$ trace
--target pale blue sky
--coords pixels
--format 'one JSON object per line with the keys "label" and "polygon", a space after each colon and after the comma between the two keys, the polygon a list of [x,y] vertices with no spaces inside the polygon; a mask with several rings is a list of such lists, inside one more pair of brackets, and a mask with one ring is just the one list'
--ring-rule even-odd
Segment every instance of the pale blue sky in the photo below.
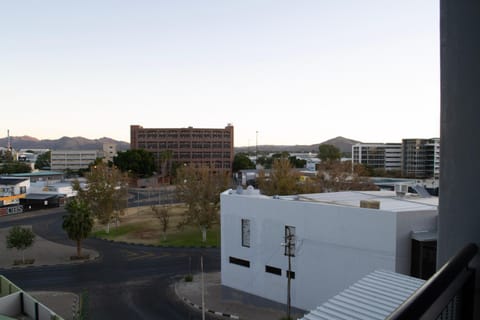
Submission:
{"label": "pale blue sky", "polygon": [[258,144],[314,144],[339,135],[367,142],[397,142],[402,138],[439,136],[440,85],[439,80],[439,0],[348,0],[264,0],[150,0],[14,1],[0,0],[0,105],[2,117],[0,137],[6,136],[7,128],[15,136],[28,135],[40,138],[58,138],[62,136],[109,137],[129,142],[129,125],[138,124],[147,127],[223,127],[232,122],[235,127],[235,146],[254,145],[258,130]]}

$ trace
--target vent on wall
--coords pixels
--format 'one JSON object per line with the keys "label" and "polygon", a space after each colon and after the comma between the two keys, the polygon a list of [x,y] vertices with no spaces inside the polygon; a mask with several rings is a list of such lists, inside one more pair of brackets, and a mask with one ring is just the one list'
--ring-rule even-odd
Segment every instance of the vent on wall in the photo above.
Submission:
{"label": "vent on wall", "polygon": [[380,201],[374,200],[361,200],[360,203],[360,207],[363,208],[376,209],[380,209]]}
{"label": "vent on wall", "polygon": [[406,195],[408,191],[408,185],[406,184],[395,184],[394,189],[396,193],[397,196],[402,197]]}

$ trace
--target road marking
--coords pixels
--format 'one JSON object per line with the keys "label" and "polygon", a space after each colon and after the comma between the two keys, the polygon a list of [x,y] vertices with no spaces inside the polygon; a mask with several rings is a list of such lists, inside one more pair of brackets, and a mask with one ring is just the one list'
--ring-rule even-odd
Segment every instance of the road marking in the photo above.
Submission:
{"label": "road marking", "polygon": [[122,251],[126,254],[128,262],[129,261],[138,260],[142,259],[159,258],[163,258],[171,256],[171,254],[166,252],[155,253],[142,250],[135,251],[129,250],[125,250],[127,251]]}

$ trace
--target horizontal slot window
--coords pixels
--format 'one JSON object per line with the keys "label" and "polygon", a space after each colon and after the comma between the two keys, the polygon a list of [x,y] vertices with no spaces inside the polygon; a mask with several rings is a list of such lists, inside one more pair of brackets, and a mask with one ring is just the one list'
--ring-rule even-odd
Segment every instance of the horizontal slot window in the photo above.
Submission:
{"label": "horizontal slot window", "polygon": [[274,274],[279,275],[281,276],[282,272],[283,271],[279,268],[277,268],[272,266],[266,265],[265,268],[265,272]]}
{"label": "horizontal slot window", "polygon": [[295,279],[295,272],[291,271],[293,272],[291,272],[287,270],[286,273],[287,278],[288,278],[290,273],[290,279]]}
{"label": "horizontal slot window", "polygon": [[250,266],[250,261],[238,258],[233,257],[229,257],[229,262],[232,264],[234,264],[242,266],[249,268]]}

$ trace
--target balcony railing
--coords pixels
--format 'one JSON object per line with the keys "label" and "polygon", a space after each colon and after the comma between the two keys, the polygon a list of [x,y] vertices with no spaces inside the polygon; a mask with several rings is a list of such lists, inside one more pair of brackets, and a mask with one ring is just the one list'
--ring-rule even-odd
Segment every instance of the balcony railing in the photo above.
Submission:
{"label": "balcony railing", "polygon": [[458,320],[462,319],[470,320],[474,320],[475,270],[468,266],[471,261],[478,251],[478,247],[474,244],[469,244],[454,256],[423,285],[406,301],[393,312],[387,319],[392,320],[430,319],[435,320]]}

